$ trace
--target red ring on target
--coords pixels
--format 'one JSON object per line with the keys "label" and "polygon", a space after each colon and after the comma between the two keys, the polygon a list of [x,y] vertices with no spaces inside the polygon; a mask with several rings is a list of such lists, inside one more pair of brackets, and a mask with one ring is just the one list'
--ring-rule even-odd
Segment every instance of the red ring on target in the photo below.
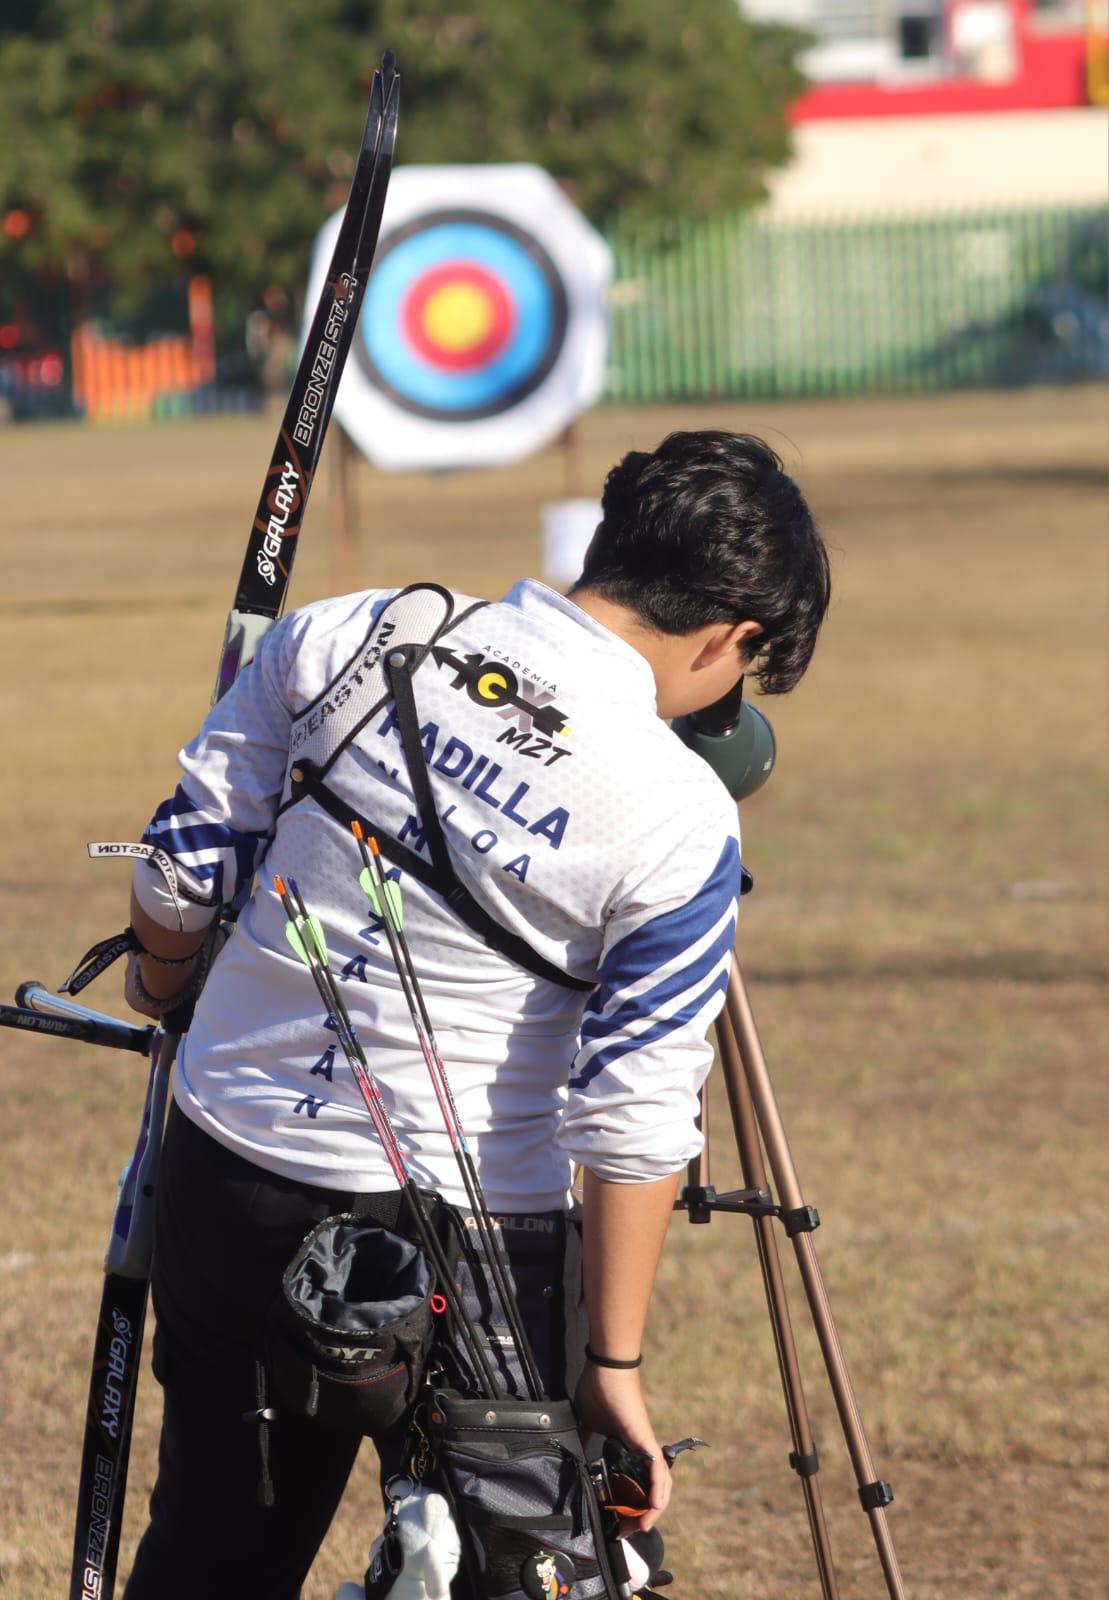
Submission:
{"label": "red ring on target", "polygon": [[406,292],[399,308],[399,321],[405,337],[414,351],[429,363],[441,369],[460,371],[481,366],[497,355],[511,339],[515,328],[515,309],[500,279],[473,261],[446,261],[424,272]]}

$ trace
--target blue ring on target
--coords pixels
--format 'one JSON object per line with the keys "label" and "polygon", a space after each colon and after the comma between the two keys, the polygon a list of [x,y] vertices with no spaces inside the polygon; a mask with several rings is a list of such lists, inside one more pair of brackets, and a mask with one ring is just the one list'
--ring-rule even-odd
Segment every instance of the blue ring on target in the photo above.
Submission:
{"label": "blue ring on target", "polygon": [[[569,321],[566,288],[552,259],[533,235],[501,217],[487,211],[454,209],[428,212],[389,234],[381,243],[367,289],[354,354],[369,381],[402,410],[432,420],[460,422],[492,417],[511,409],[543,383],[561,353]],[[414,306],[419,306],[424,285],[450,289],[450,263],[459,264],[459,282],[473,298],[484,279],[495,287],[500,315],[508,304],[509,324],[485,357],[467,365],[456,347],[444,348],[442,362],[434,360],[434,330],[421,329],[418,343],[409,330]]]}

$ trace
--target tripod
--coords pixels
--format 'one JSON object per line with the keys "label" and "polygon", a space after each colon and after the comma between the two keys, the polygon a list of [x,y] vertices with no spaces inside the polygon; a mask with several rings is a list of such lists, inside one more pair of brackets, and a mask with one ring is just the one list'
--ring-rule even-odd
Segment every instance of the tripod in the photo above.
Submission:
{"label": "tripod", "polygon": [[[707,1096],[701,1091],[701,1126],[706,1140],[701,1154],[692,1161],[677,1206],[687,1211],[691,1223],[709,1223],[715,1211],[751,1215],[792,1440],[789,1461],[801,1481],[823,1600],[838,1600],[839,1591],[818,1481],[819,1458],[813,1442],[773,1221],[779,1219],[792,1243],[855,1474],[860,1501],[868,1516],[890,1600],[905,1600],[905,1592],[885,1512],[894,1495],[888,1482],[877,1477],[811,1236],[820,1221],[816,1210],[804,1201],[744,982],[737,963],[730,978],[725,1009],[716,1025],[717,1043],[745,1188],[718,1195],[710,1180]],[[776,1204],[769,1188],[763,1154],[764,1145],[778,1198]]]}

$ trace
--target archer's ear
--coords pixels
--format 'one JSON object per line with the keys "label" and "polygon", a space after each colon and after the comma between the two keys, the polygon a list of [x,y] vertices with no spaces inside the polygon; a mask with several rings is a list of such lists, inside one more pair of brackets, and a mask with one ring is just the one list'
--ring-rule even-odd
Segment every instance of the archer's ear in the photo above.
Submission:
{"label": "archer's ear", "polygon": [[735,654],[742,658],[738,664],[742,667],[758,645],[754,643],[762,633],[761,625],[750,619],[733,624],[723,623],[711,625],[706,631],[706,636],[695,662],[695,668],[711,667],[724,658]]}
{"label": "archer's ear", "polygon": [[745,663],[748,667],[764,643],[764,630],[761,625],[752,621],[739,624],[743,631],[741,642]]}

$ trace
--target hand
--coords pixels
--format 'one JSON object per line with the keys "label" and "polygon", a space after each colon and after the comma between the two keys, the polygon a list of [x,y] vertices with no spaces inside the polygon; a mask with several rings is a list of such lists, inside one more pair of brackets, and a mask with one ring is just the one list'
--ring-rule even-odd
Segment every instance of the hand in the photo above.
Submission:
{"label": "hand", "polygon": [[574,1407],[583,1443],[592,1435],[615,1438],[650,1457],[650,1480],[647,1492],[648,1509],[638,1518],[621,1518],[620,1535],[624,1537],[638,1529],[646,1530],[653,1526],[669,1502],[671,1487],[670,1472],[651,1424],[641,1389],[638,1369],[620,1370],[598,1367],[588,1361],[576,1390]]}

